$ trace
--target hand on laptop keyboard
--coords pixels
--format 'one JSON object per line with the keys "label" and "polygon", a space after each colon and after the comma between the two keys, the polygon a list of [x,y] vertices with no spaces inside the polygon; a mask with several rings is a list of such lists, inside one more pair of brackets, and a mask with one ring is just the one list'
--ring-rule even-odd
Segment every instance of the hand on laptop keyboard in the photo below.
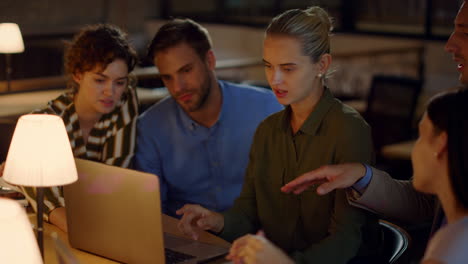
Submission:
{"label": "hand on laptop keyboard", "polygon": [[180,209],[176,211],[176,215],[183,215],[178,225],[179,230],[186,235],[191,236],[194,240],[198,239],[199,235],[196,229],[209,230],[219,233],[223,229],[224,225],[224,217],[220,214],[209,210],[199,205],[190,204],[186,204]]}

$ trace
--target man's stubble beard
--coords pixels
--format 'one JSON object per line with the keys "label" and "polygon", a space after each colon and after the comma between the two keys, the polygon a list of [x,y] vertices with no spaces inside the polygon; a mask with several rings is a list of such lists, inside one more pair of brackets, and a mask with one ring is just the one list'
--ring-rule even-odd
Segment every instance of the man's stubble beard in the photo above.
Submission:
{"label": "man's stubble beard", "polygon": [[199,99],[198,100],[194,105],[186,107],[185,110],[188,112],[194,112],[199,110],[204,107],[206,103],[209,96],[213,89],[212,84],[213,83],[211,75],[208,71],[205,76],[207,77],[201,85],[201,88],[197,94]]}

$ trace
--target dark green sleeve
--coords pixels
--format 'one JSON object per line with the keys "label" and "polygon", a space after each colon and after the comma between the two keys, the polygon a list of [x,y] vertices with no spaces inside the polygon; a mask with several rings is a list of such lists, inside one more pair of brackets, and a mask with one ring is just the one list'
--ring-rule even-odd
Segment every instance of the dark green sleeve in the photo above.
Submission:
{"label": "dark green sleeve", "polygon": [[[360,252],[365,251],[368,247],[369,240],[375,243],[375,247],[379,244],[377,240],[379,236],[377,222],[377,218],[370,213],[358,208],[351,206],[348,201],[344,190],[338,190],[334,192],[334,205],[331,222],[328,228],[329,236],[317,243],[309,246],[306,250],[293,252],[292,256],[297,263],[346,263]],[[338,134],[336,154],[335,159],[333,163],[354,162],[364,162],[369,164],[374,160],[369,126],[358,116],[347,116],[347,118],[341,121],[338,127],[342,131]]]}
{"label": "dark green sleeve", "polygon": [[223,213],[224,219],[224,228],[219,236],[228,241],[232,241],[248,233],[253,233],[257,231],[259,224],[258,224],[255,187],[254,178],[256,174],[256,155],[259,151],[259,147],[263,146],[264,133],[263,133],[260,125],[255,134],[250,152],[248,165],[245,174],[243,186],[240,194],[230,209]]}

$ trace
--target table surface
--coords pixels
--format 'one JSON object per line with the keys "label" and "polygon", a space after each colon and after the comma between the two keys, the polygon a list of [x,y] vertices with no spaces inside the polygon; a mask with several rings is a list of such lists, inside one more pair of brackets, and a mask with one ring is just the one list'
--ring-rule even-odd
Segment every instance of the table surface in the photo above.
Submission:
{"label": "table surface", "polygon": [[[72,248],[69,243],[67,234],[55,226],[44,222],[44,259],[46,264],[59,264],[55,251],[54,238],[55,234],[70,250],[81,263],[92,264],[101,264],[120,263],[115,261],[76,249]],[[183,236],[177,227],[177,219],[166,215],[162,215],[163,228],[165,232],[178,236]],[[229,248],[231,244],[226,241],[207,232],[203,232],[199,239],[202,242],[224,246]],[[30,222],[34,225],[36,225],[36,215],[34,214],[29,215]],[[224,258],[219,260],[215,260],[214,263],[225,263]]]}
{"label": "table surface", "polygon": [[384,146],[382,149],[382,154],[385,158],[394,159],[411,160],[411,153],[415,143],[415,140],[409,140],[411,141],[406,141],[389,145]]}
{"label": "table surface", "polygon": [[[40,89],[40,87],[45,88],[59,88],[66,87],[68,77],[64,75],[58,75],[54,76],[51,76],[35,78],[17,79],[11,81],[11,91],[27,91]],[[244,57],[226,59],[220,59],[216,61],[216,70],[237,69],[251,67],[257,67],[263,65],[262,57],[254,56]],[[137,80],[152,79],[158,77],[159,73],[155,66],[150,66],[148,67],[137,67],[130,73],[139,79]],[[7,81],[0,80],[0,92],[7,92]]]}
{"label": "table surface", "polygon": [[[61,89],[57,89],[55,90],[36,91],[21,93],[15,93],[0,95],[0,117],[12,117],[26,114],[36,109],[43,109],[47,104],[47,102],[57,97],[66,90]],[[154,103],[168,95],[167,89],[162,88],[160,89],[137,88],[138,97],[141,103]]]}

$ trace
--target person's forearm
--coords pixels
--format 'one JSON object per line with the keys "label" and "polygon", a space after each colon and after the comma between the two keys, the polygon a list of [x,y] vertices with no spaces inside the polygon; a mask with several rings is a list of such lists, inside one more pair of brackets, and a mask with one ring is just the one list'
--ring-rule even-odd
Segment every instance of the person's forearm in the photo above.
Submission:
{"label": "person's forearm", "polygon": [[66,233],[68,232],[67,223],[66,212],[65,207],[60,207],[51,211],[49,215],[49,222],[57,227]]}
{"label": "person's forearm", "polygon": [[410,223],[415,223],[423,221],[430,221],[434,214],[434,197],[417,192],[412,186],[411,181],[406,181],[396,180],[386,173],[377,169],[373,169],[373,175],[371,180],[365,191],[361,195],[356,197],[348,192],[348,197],[352,205],[374,212],[384,217]]}

